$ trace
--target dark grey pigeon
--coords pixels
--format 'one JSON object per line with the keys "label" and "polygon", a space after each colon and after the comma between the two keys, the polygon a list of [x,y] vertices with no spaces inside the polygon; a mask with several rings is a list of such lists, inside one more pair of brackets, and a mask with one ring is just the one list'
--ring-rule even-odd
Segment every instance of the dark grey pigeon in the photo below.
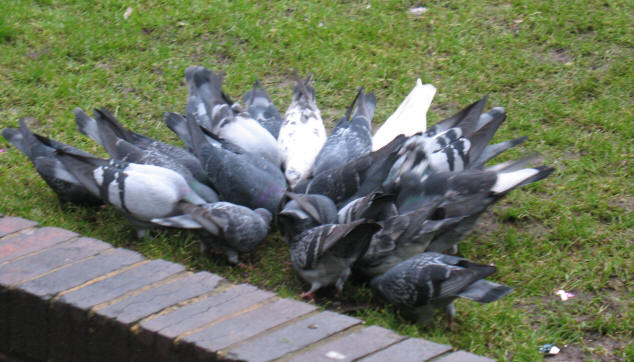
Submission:
{"label": "dark grey pigeon", "polygon": [[75,178],[57,158],[56,149],[62,149],[67,152],[90,157],[91,155],[85,152],[36,134],[32,133],[28,128],[23,120],[20,120],[20,129],[5,128],[2,132],[3,136],[13,145],[30,159],[36,170],[44,180],[58,196],[60,202],[71,202],[76,204],[89,205],[97,205],[104,204],[102,200],[91,193]]}
{"label": "dark grey pigeon", "polygon": [[221,252],[225,254],[231,264],[239,264],[238,253],[249,253],[266,238],[273,215],[267,210],[262,208],[254,210],[227,202],[219,202],[200,205],[195,205],[181,201],[180,208],[185,214],[166,218],[152,219],[152,222],[165,226],[190,229],[202,229],[201,236],[201,248],[203,252]]}
{"label": "dark grey pigeon", "polygon": [[373,93],[365,94],[361,86],[354,100],[343,117],[339,119],[315,160],[312,169],[312,174],[316,175],[322,172],[340,167],[354,160],[371,152],[372,147],[371,121],[373,116],[376,103],[376,99]]}
{"label": "dark grey pigeon", "polygon": [[101,121],[99,122],[95,121],[98,135],[102,145],[113,159],[121,160],[133,163],[160,166],[172,170],[183,176],[190,187],[207,202],[211,203],[219,201],[218,195],[213,189],[197,180],[192,174],[191,171],[176,159],[169,155],[151,147],[146,149],[143,149],[118,137],[115,133],[112,127]]}
{"label": "dark grey pigeon", "polygon": [[349,202],[338,211],[337,217],[338,223],[349,223],[349,222],[361,219],[365,219],[377,221],[383,220],[398,214],[398,211],[395,204],[396,195],[391,194],[387,194],[379,190],[375,190],[366,196],[355,199]]}
{"label": "dark grey pigeon", "polygon": [[415,256],[397,265],[385,273],[374,278],[371,282],[371,287],[377,296],[393,304],[400,309],[403,316],[423,324],[431,320],[436,309],[445,309],[452,326],[455,316],[455,309],[453,303],[456,298],[461,297],[483,303],[488,303],[498,300],[512,291],[510,287],[488,281],[483,279],[497,272],[496,268],[492,266],[474,263],[463,258],[432,252],[427,252]]}
{"label": "dark grey pigeon", "polygon": [[219,139],[213,145],[207,142],[201,128],[192,117],[187,118],[189,135],[195,153],[200,159],[203,167],[207,173],[214,188],[224,200],[254,209],[265,208],[273,214],[277,214],[287,188],[286,180],[280,169],[266,159],[246,152],[239,147]]}
{"label": "dark grey pigeon", "polygon": [[179,163],[185,166],[198,181],[207,184],[209,181],[206,174],[203,170],[199,160],[191,153],[179,147],[162,142],[132,131],[125,129],[109,111],[104,108],[94,110],[95,119],[89,116],[79,108],[75,108],[74,112],[75,116],[75,120],[79,131],[86,135],[105,148],[106,147],[100,135],[99,129],[107,127],[118,137],[132,144],[137,147],[147,151],[159,153],[169,156],[174,159]]}
{"label": "dark grey pigeon", "polygon": [[311,284],[310,290],[300,297],[309,297],[317,290],[322,287],[334,285],[340,293],[345,282],[351,273],[351,267],[367,249],[372,235],[381,228],[378,224],[361,220],[348,224],[328,224],[309,229],[298,235],[291,241],[290,248],[291,259],[295,268],[303,279]]}
{"label": "dark grey pigeon", "polygon": [[342,207],[354,199],[365,196],[382,185],[387,177],[391,167],[397,158],[399,150],[406,139],[402,134],[388,144],[380,149],[365,155],[338,168],[325,171],[317,175],[308,184],[306,188],[306,193],[319,194],[325,195],[334,201],[338,207]]}
{"label": "dark grey pigeon", "polygon": [[247,92],[243,97],[245,105],[250,116],[257,121],[277,140],[283,119],[281,115],[271,100],[268,94],[257,78],[256,80],[253,89]]}
{"label": "dark grey pigeon", "polygon": [[186,70],[186,80],[190,74],[199,97],[202,102],[211,121],[211,127],[207,127],[205,124],[199,123],[210,132],[226,141],[238,146],[248,153],[265,158],[278,167],[281,165],[281,151],[275,138],[263,127],[246,112],[234,112],[228,99],[222,90],[222,78],[204,67],[191,67]]}
{"label": "dark grey pigeon", "polygon": [[355,267],[367,276],[375,276],[383,273],[403,261],[417,254],[423,253],[437,234],[454,227],[462,221],[463,217],[433,219],[436,205],[432,204],[404,214],[393,216],[385,220],[377,222],[383,227],[372,237],[368,251],[360,258]]}
{"label": "dark grey pigeon", "polygon": [[204,200],[193,191],[181,175],[169,169],[157,166],[131,163],[113,159],[109,160],[72,154],[58,150],[57,157],[69,172],[92,194],[118,209],[124,214],[135,228],[139,238],[146,236],[150,228],[156,226],[149,221],[155,218],[162,218],[182,214],[179,202],[184,201],[196,204],[205,204]]}
{"label": "dark grey pigeon", "polygon": [[278,224],[283,237],[288,244],[294,237],[307,230],[320,225],[337,223],[337,210],[334,202],[325,196],[316,194],[297,194],[288,192],[287,195],[290,199],[278,215]]}

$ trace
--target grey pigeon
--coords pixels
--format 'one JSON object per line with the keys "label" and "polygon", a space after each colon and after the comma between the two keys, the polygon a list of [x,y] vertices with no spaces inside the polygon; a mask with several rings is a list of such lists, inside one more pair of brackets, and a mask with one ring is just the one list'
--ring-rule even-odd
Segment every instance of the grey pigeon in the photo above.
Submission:
{"label": "grey pigeon", "polygon": [[436,220],[432,218],[436,205],[431,204],[417,210],[393,216],[378,223],[383,227],[372,238],[368,249],[356,264],[356,268],[367,276],[374,276],[383,273],[403,261],[417,254],[423,253],[437,234],[454,227],[462,221],[463,217],[442,218]]}
{"label": "grey pigeon", "polygon": [[180,208],[185,215],[152,219],[152,222],[165,226],[190,229],[202,229],[201,246],[203,252],[210,251],[223,252],[231,264],[239,264],[238,253],[249,253],[266,238],[273,215],[267,210],[262,208],[254,210],[227,202],[219,202],[200,205],[195,205],[185,202],[180,202]]}
{"label": "grey pigeon", "polygon": [[257,121],[277,140],[279,133],[283,119],[279,112],[271,100],[268,94],[257,78],[256,80],[253,89],[247,92],[243,97],[245,105],[250,116]]}
{"label": "grey pigeon", "polygon": [[512,291],[510,287],[488,281],[483,279],[497,272],[496,268],[492,266],[474,263],[463,258],[432,252],[427,252],[415,256],[395,266],[385,273],[374,278],[371,282],[371,287],[377,296],[386,300],[400,309],[403,316],[420,323],[425,323],[432,319],[435,309],[444,309],[449,317],[451,326],[455,317],[454,299],[460,297],[483,303],[496,301]]}
{"label": "grey pigeon", "polygon": [[107,160],[95,157],[80,156],[57,150],[57,157],[69,172],[87,189],[94,195],[99,197],[122,212],[136,229],[138,238],[146,236],[150,228],[154,226],[150,221],[155,218],[160,218],[182,214],[179,202],[184,201],[196,204],[204,204],[205,200],[193,191],[181,175],[169,169],[157,166],[131,163],[113,159]]}
{"label": "grey pigeon", "polygon": [[365,196],[355,199],[354,199],[338,210],[337,217],[338,223],[349,223],[349,222],[361,219],[366,219],[378,221],[383,220],[398,214],[395,202],[397,195],[384,193],[378,189]]}
{"label": "grey pigeon", "polygon": [[248,207],[252,209],[265,208],[273,214],[277,214],[287,188],[286,180],[280,169],[266,159],[246,152],[236,145],[219,140],[215,140],[214,144],[210,144],[206,139],[202,129],[191,116],[188,116],[187,122],[189,134],[195,154],[200,158],[203,168],[207,173],[215,190],[219,193],[223,200]]}
{"label": "grey pigeon", "polygon": [[[82,121],[82,129],[86,128],[85,126],[90,124],[91,131],[89,135],[94,135],[112,158],[138,164],[147,164],[167,168],[176,172],[183,176],[190,187],[207,202],[213,203],[219,201],[217,193],[210,187],[198,181],[187,167],[169,154],[160,151],[155,147],[141,148],[117,136],[113,127],[102,119],[98,121],[90,119],[95,122],[95,126],[88,122]],[[87,117],[81,116],[80,110],[76,110],[76,114],[80,115],[79,119],[85,120]],[[96,132],[92,132],[92,128],[96,128]]]}
{"label": "grey pigeon", "polygon": [[167,155],[174,159],[179,163],[185,166],[198,181],[207,184],[209,181],[206,174],[203,170],[199,160],[191,153],[179,147],[153,139],[144,135],[131,131],[123,127],[115,117],[105,108],[93,110],[95,118],[90,117],[79,108],[75,108],[74,113],[76,122],[78,129],[81,133],[86,135],[106,149],[106,146],[101,138],[99,128],[108,128],[118,137],[137,147],[146,151]]}
{"label": "grey pigeon", "polygon": [[372,150],[372,145],[371,122],[373,116],[376,103],[376,99],[373,93],[364,94],[363,88],[360,88],[353,102],[348,109],[345,115],[336,124],[319,153],[315,159],[312,169],[312,174],[316,175],[324,171],[340,167],[368,153]]}
{"label": "grey pigeon", "polygon": [[372,235],[381,228],[378,224],[361,220],[346,224],[327,224],[308,229],[291,240],[290,249],[291,259],[296,270],[303,279],[312,285],[307,293],[302,293],[301,297],[312,296],[312,293],[322,287],[334,285],[340,293],[345,282],[351,273],[351,267],[367,249]]}
{"label": "grey pigeon", "polygon": [[290,198],[278,215],[277,221],[282,235],[288,244],[294,237],[307,230],[320,225],[337,223],[337,210],[334,202],[325,196],[316,194],[297,194],[288,192],[286,195]]}
{"label": "grey pigeon", "polygon": [[388,144],[380,149],[365,155],[338,168],[325,171],[315,176],[308,184],[306,188],[306,193],[319,194],[327,196],[335,202],[338,207],[342,207],[354,199],[365,196],[382,185],[387,177],[391,167],[394,163],[398,156],[399,151],[407,137],[400,135]]}
{"label": "grey pigeon", "polygon": [[229,103],[226,96],[222,90],[222,78],[204,67],[191,67],[186,70],[186,78],[189,83],[189,73],[201,101],[211,122],[211,128],[203,123],[199,123],[217,136],[240,147],[247,152],[267,159],[277,167],[281,166],[281,151],[275,138],[261,125],[246,112],[234,112]]}
{"label": "grey pigeon", "polygon": [[66,168],[57,158],[56,150],[61,149],[74,154],[90,157],[91,155],[83,151],[36,134],[32,133],[23,120],[20,120],[20,129],[15,129],[9,128],[3,129],[2,134],[7,140],[30,159],[36,170],[44,180],[58,196],[61,203],[68,202],[77,204],[94,205],[104,204],[102,200],[88,191]]}

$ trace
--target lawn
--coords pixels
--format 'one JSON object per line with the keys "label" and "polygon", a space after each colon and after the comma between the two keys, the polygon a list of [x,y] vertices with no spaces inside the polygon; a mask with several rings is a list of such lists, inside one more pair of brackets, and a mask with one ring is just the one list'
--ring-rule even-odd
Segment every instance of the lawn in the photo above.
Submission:
{"label": "lawn", "polygon": [[[467,301],[458,301],[456,326],[452,331],[440,316],[426,328],[406,323],[393,308],[373,302],[368,288],[358,281],[349,281],[343,293],[336,297],[326,291],[316,301],[320,306],[347,313],[407,335],[421,337],[501,360],[538,360],[540,345],[552,342],[562,349],[560,359],[634,360],[632,338],[633,314],[634,164],[633,149],[634,35],[632,29],[634,5],[627,1],[423,1],[428,10],[417,16],[408,11],[416,1],[283,1],[267,3],[244,1],[99,1],[50,1],[4,1],[0,3],[0,126],[14,128],[21,117],[37,132],[104,157],[104,150],[76,131],[72,110],[106,106],[129,128],[167,142],[181,143],[161,122],[164,111],[183,112],[187,93],[183,75],[186,67],[195,63],[225,73],[225,91],[238,99],[259,76],[282,113],[290,103],[294,67],[303,75],[314,71],[317,100],[328,126],[343,113],[361,84],[378,97],[375,126],[387,118],[413,86],[417,77],[439,88],[428,117],[430,125],[489,93],[489,106],[504,106],[509,116],[493,141],[528,135],[528,142],[500,157],[500,162],[536,151],[557,171],[546,180],[513,192],[483,216],[475,231],[459,245],[459,254],[475,261],[495,263],[499,271],[492,279],[516,288],[512,294],[487,306]],[[223,258],[209,259],[201,257],[194,234],[163,230],[151,240],[137,241],[127,221],[114,210],[61,205],[24,156],[0,138],[0,213],[28,218],[49,226],[58,226],[136,250],[151,258],[162,258],[184,263],[194,270],[209,270],[237,282],[249,282],[292,298],[305,287],[290,265],[287,248],[276,232],[246,260],[255,270],[230,267]],[[564,303],[554,293],[561,288],[576,295]]]}

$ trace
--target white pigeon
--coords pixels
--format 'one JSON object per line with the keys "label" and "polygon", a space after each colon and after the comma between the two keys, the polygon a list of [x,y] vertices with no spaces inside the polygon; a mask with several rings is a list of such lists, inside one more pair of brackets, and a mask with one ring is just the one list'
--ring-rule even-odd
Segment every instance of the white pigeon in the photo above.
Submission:
{"label": "white pigeon", "polygon": [[426,116],[434,96],[436,92],[436,88],[430,84],[423,85],[419,77],[416,82],[416,85],[396,110],[380,127],[374,135],[372,140],[373,146],[372,150],[375,151],[387,144],[400,134],[403,134],[408,137],[419,132],[425,132],[427,123]]}
{"label": "white pigeon", "polygon": [[315,90],[310,85],[312,78],[310,74],[304,82],[296,73],[297,84],[294,89],[292,101],[285,115],[285,119],[282,124],[278,138],[278,143],[282,152],[283,163],[285,174],[291,189],[305,176],[310,174],[315,159],[327,139],[326,132],[320,112],[315,101]]}

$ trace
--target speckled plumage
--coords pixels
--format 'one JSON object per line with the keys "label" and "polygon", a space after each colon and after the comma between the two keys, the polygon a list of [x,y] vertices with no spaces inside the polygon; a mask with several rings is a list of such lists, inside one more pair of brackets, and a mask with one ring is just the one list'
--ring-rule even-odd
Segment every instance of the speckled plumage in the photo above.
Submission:
{"label": "speckled plumage", "polygon": [[340,167],[360,157],[369,153],[372,149],[371,121],[373,116],[376,103],[376,99],[373,93],[365,94],[361,87],[354,101],[349,108],[346,115],[339,120],[331,132],[319,153],[315,159],[312,169],[312,175],[316,175],[324,171]]}
{"label": "speckled plumage", "polygon": [[168,218],[152,219],[152,222],[165,226],[184,228],[202,229],[201,236],[201,245],[204,250],[224,252],[232,263],[238,263],[238,253],[249,253],[266,238],[272,217],[271,213],[267,210],[263,209],[252,210],[246,207],[226,202],[220,202],[197,205],[180,202],[180,209],[186,214]]}
{"label": "speckled plumage", "polygon": [[377,295],[400,308],[406,317],[423,322],[430,320],[433,316],[434,310],[438,308],[444,308],[452,319],[455,314],[452,302],[459,296],[483,303],[495,301],[512,291],[512,288],[484,280],[483,279],[495,273],[496,268],[492,266],[474,263],[462,258],[438,253],[427,252],[415,256],[395,266],[385,273],[374,278],[371,283],[371,287]]}
{"label": "speckled plumage", "polygon": [[331,224],[321,225],[307,230],[293,238],[290,245],[291,259],[296,270],[302,278],[311,284],[309,294],[324,286],[334,285],[340,292],[351,271],[351,267],[367,248],[371,237],[380,228],[378,224],[361,220],[348,224]]}

